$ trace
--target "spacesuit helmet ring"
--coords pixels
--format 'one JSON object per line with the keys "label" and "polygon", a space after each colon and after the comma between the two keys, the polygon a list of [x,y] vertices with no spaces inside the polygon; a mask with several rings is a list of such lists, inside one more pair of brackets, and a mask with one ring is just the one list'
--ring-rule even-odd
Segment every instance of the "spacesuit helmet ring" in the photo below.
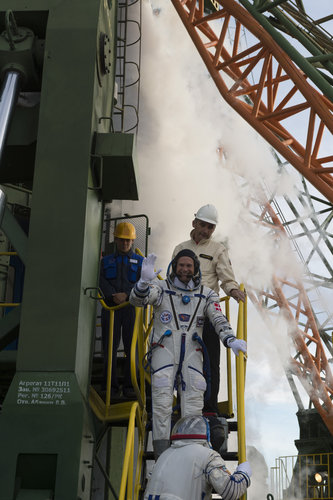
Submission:
{"label": "spacesuit helmet ring", "polygon": [[179,440],[184,439],[197,439],[204,440],[210,443],[210,431],[209,424],[208,420],[204,417],[200,415],[196,415],[192,416],[184,417],[177,421],[172,430],[171,435],[171,441]]}

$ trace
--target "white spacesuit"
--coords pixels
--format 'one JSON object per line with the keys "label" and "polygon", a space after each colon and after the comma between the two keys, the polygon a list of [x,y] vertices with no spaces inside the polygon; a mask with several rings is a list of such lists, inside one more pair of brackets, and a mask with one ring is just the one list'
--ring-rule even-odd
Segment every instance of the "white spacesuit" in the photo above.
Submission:
{"label": "white spacesuit", "polygon": [[200,285],[200,274],[198,257],[190,250],[185,249],[178,253],[169,266],[166,280],[150,282],[158,275],[154,270],[156,256],[151,254],[143,261],[140,281],[133,288],[129,299],[132,304],[141,307],[149,303],[154,306],[154,327],[150,339],[150,350],[148,354],[152,377],[153,442],[156,459],[169,445],[173,397],[174,389],[180,394],[182,416],[202,414],[204,392],[207,386],[204,374],[205,362],[209,360],[205,353],[205,347],[202,341],[202,331],[205,317],[208,316],[221,340],[226,347],[230,346],[237,355],[239,350],[246,351],[246,342],[235,338],[234,334],[228,321],[221,311],[217,294],[213,290]]}
{"label": "white spacesuit", "polygon": [[211,449],[209,442],[209,426],[207,420],[201,416],[193,416],[180,419],[174,426],[171,437],[171,447],[162,454],[154,466],[145,491],[144,500],[207,500],[211,498],[212,490],[219,494],[225,500],[235,500],[245,493],[250,484],[251,468],[248,462],[244,462],[238,466],[233,474],[228,471],[222,458],[217,452]]}

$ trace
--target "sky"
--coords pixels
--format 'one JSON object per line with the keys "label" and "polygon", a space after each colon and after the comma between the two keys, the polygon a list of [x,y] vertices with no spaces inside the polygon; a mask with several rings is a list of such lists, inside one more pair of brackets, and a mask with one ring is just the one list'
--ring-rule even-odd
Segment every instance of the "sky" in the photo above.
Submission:
{"label": "sky", "polygon": [[[294,196],[293,179],[286,175],[277,173],[276,163],[267,144],[222,100],[172,5],[164,0],[145,0],[143,4],[140,115],[138,135],[139,185],[140,202],[126,202],[123,208],[124,213],[144,213],[148,215],[151,229],[149,249],[158,255],[157,268],[162,267],[165,274],[174,247],[180,242],[188,239],[194,214],[202,204],[213,203],[217,208],[221,219],[213,237],[227,243],[237,280],[260,287],[268,285],[273,274],[278,268],[294,276],[300,276],[301,270],[292,253],[285,247],[278,247],[253,220],[248,211],[248,195],[258,196],[259,180],[264,180],[267,185],[278,193]],[[248,314],[248,354],[246,388],[246,423],[247,445],[256,447],[264,457],[269,468],[274,465],[276,457],[298,454],[293,441],[299,437],[295,401],[284,374],[283,363],[289,353],[286,324],[281,323],[270,332],[249,301]],[[236,327],[236,312],[233,306],[231,323]],[[217,152],[221,146],[228,154],[221,158]],[[241,187],[240,179],[246,180],[246,186]]]}

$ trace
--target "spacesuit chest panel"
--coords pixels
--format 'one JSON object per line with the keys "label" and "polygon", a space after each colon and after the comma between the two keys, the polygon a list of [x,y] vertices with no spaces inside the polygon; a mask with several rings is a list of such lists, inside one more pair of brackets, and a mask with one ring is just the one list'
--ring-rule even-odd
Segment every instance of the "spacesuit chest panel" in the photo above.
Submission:
{"label": "spacesuit chest panel", "polygon": [[[197,332],[201,337],[204,319],[205,296],[194,291],[183,292],[165,289],[163,299],[159,307],[154,310],[154,324],[155,334],[158,330],[162,336],[163,332],[168,329],[172,330],[174,336],[186,332]],[[184,301],[184,296],[188,299]]]}

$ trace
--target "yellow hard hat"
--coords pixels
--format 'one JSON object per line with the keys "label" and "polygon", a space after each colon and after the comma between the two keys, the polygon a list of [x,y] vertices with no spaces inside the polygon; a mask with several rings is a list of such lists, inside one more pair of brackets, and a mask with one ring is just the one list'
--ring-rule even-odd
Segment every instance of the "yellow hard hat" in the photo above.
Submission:
{"label": "yellow hard hat", "polygon": [[114,233],[114,237],[125,239],[129,239],[134,240],[136,237],[136,233],[135,228],[131,223],[125,222],[120,222],[116,227]]}

